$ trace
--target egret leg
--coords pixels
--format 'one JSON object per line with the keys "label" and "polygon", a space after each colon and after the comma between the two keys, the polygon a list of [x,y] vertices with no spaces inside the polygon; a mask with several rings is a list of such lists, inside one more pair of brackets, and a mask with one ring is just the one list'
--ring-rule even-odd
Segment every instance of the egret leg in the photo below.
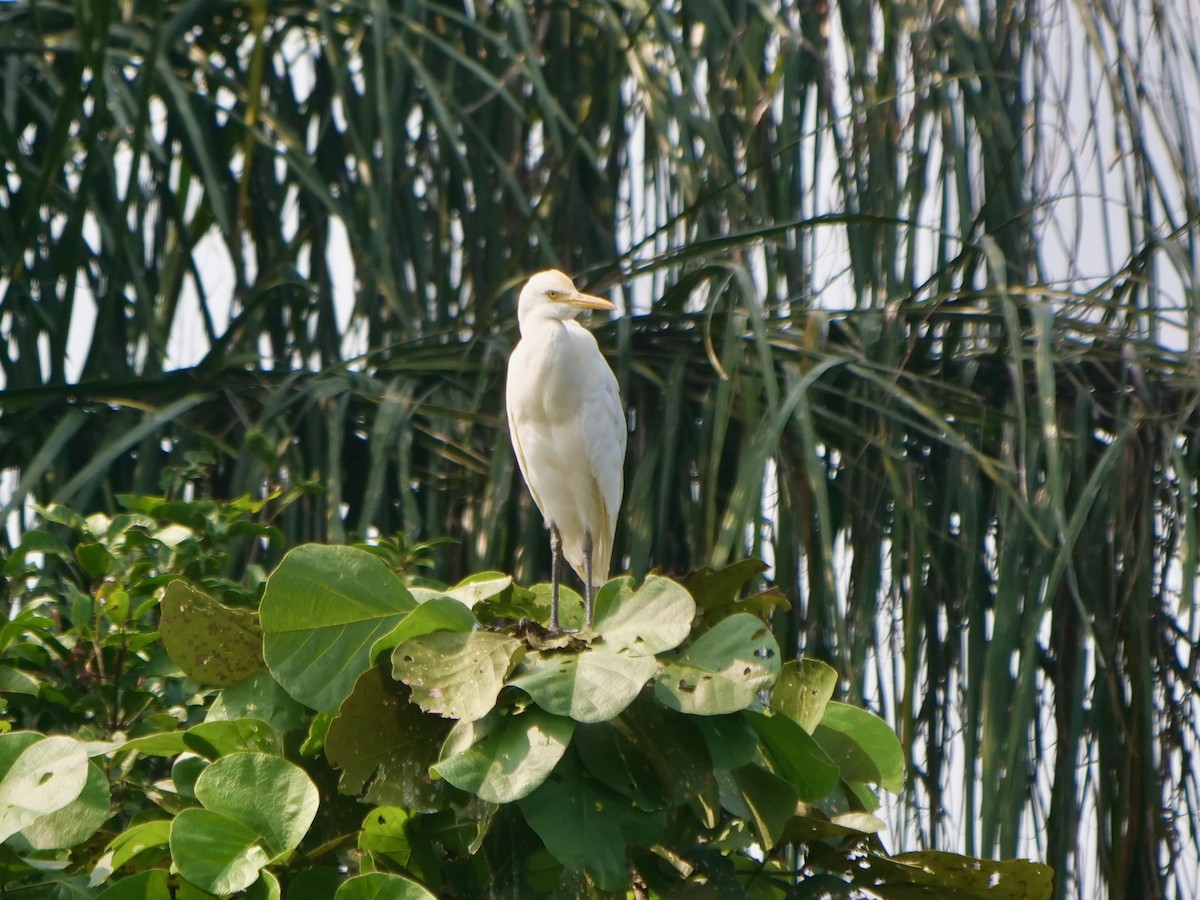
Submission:
{"label": "egret leg", "polygon": [[593,544],[590,532],[586,532],[583,546],[585,559],[585,615],[584,630],[591,629],[593,619],[594,597],[592,581],[592,556]]}
{"label": "egret leg", "polygon": [[550,620],[550,631],[556,633],[560,631],[559,612],[559,585],[561,577],[562,559],[562,544],[560,532],[553,523],[550,527],[550,539],[552,555],[551,573],[552,585]]}

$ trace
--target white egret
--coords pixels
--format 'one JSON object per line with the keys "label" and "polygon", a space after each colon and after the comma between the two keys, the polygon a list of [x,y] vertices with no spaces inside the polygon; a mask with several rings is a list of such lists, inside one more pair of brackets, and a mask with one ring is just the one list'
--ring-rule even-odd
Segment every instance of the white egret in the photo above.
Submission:
{"label": "white egret", "polygon": [[610,301],[580,292],[569,277],[555,269],[533,275],[519,294],[518,315],[521,337],[510,357],[507,378],[507,410],[510,435],[520,469],[550,532],[552,559],[551,630],[559,631],[559,585],[564,555],[585,585],[585,629],[591,626],[595,589],[608,579],[617,512],[623,495],[623,466],[627,441],[627,430],[616,378],[600,352],[595,338],[574,319],[585,309],[614,310]]}

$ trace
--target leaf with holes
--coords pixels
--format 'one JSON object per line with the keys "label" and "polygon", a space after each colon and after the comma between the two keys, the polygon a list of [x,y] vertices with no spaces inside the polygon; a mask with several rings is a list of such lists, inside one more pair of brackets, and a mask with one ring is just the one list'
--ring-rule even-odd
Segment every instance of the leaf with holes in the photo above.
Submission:
{"label": "leaf with holes", "polygon": [[39,819],[62,809],[77,799],[83,791],[87,782],[89,770],[88,758],[83,743],[65,736],[45,737],[35,732],[13,732],[0,735],[0,840],[6,840],[14,834],[32,825]]}
{"label": "leaf with holes", "polygon": [[659,665],[653,657],[631,656],[601,647],[576,653],[566,652],[530,653],[525,656],[508,683],[527,692],[539,707],[557,715],[567,716],[582,724],[606,721],[620,714],[637,696],[641,689],[658,671]]}
{"label": "leaf with holes", "polygon": [[264,667],[261,630],[257,615],[249,610],[228,607],[182,580],[175,580],[166,586],[161,604],[160,634],[169,656],[188,676],[203,686],[226,687],[237,683]]}
{"label": "leaf with holes", "polygon": [[651,575],[636,592],[632,589],[632,578],[624,577],[611,580],[597,593],[594,629],[609,650],[636,656],[651,656],[676,648],[688,637],[696,611],[696,605],[688,591],[672,580]]}
{"label": "leaf with holes", "polygon": [[523,644],[507,635],[485,632],[455,632],[439,631],[408,640],[396,647],[392,655],[394,676],[412,689],[412,699],[425,711],[436,715],[468,721],[482,718],[492,709],[505,680],[524,654]]}
{"label": "leaf with holes", "polygon": [[756,617],[748,614],[735,614],[724,619],[705,632],[668,664],[655,685],[655,696],[669,708],[694,715],[717,715],[734,712],[749,706],[756,699],[756,694],[774,682],[780,671],[779,650],[769,627]]}

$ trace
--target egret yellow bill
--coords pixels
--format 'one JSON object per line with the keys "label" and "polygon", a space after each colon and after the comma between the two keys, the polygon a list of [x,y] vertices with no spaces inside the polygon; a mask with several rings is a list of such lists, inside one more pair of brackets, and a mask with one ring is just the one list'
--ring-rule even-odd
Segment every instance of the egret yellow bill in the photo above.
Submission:
{"label": "egret yellow bill", "polygon": [[575,320],[584,310],[614,310],[614,305],[606,299],[580,292],[569,277],[555,269],[533,275],[519,294],[518,315],[521,336],[509,359],[506,394],[509,430],[519,467],[550,534],[552,565],[551,630],[559,631],[559,588],[564,557],[583,581],[585,589],[585,631],[592,623],[595,589],[608,579],[616,521],[623,493],[623,468],[627,442],[627,428],[616,378],[601,353],[594,337]]}

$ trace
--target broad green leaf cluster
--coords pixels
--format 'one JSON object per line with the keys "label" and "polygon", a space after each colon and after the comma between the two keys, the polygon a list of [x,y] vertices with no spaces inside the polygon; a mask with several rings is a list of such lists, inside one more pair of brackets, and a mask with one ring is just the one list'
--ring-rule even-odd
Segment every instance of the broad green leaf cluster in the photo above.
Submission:
{"label": "broad green leaf cluster", "polygon": [[[96,666],[109,666],[123,650],[151,702],[116,728],[90,726],[63,715],[60,735],[20,727],[0,736],[0,884],[32,896],[138,900],[316,897],[475,897],[493,890],[520,896],[671,896],[679,891],[782,898],[805,882],[868,888],[874,896],[902,898],[925,885],[956,885],[967,896],[1047,896],[1049,871],[1030,862],[995,863],[937,854],[888,855],[880,844],[877,789],[897,793],[906,781],[903,753],[891,728],[865,710],[833,700],[838,676],[816,660],[784,661],[765,615],[781,602],[777,594],[741,595],[762,566],[752,560],[677,580],[614,578],[598,592],[594,628],[560,635],[547,632],[548,586],[523,587],[500,573],[482,573],[450,588],[415,582],[386,547],[304,545],[286,555],[264,583],[205,579],[206,566],[174,570],[153,536],[164,527],[158,507],[134,524],[60,532],[63,547],[104,546],[113,560],[106,571],[153,607],[121,619],[126,643],[97,651]],[[27,650],[2,670],[31,679],[48,698],[70,686],[53,666],[37,675]],[[565,589],[564,621],[582,619],[579,595]],[[98,551],[65,551],[41,560],[48,568]],[[39,569],[33,547],[36,537],[20,561],[28,575]],[[57,575],[83,595],[73,563]],[[250,511],[221,508],[220,516],[236,520]],[[22,635],[29,626],[17,617],[7,632]],[[127,573],[140,564],[150,585]],[[103,580],[85,586],[95,595],[105,592]]]}

